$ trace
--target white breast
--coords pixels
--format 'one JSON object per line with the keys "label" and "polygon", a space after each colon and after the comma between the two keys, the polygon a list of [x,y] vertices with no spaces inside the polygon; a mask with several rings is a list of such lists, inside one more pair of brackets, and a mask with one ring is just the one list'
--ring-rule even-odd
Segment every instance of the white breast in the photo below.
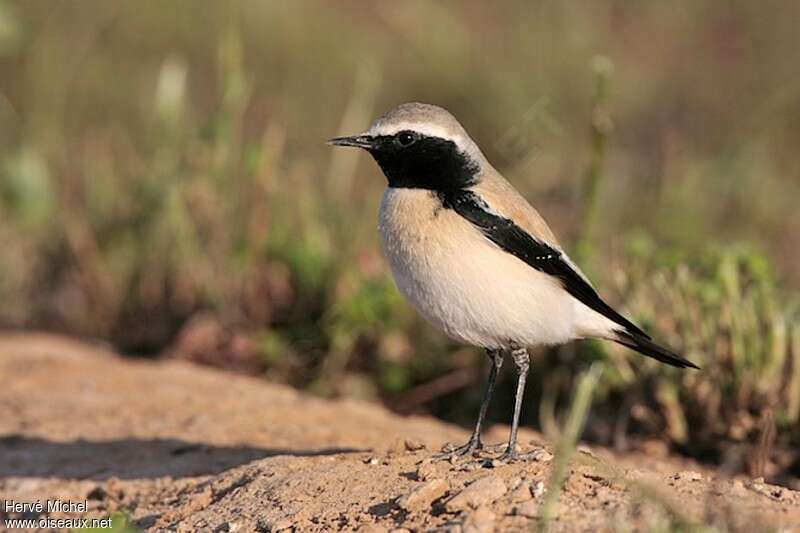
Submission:
{"label": "white breast", "polygon": [[380,229],[387,258],[399,289],[423,316],[450,336],[465,343],[490,348],[507,347],[511,341],[522,345],[559,344],[575,338],[575,301],[549,276],[537,271],[487,240],[475,227],[452,210],[443,208],[435,193],[426,190],[388,188],[384,195],[380,211]]}

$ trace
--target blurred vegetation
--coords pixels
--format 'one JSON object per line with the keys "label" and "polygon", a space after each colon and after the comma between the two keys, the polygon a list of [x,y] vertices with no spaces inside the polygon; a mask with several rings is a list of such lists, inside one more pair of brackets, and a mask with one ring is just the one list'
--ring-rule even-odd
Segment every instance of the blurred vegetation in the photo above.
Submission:
{"label": "blurred vegetation", "polygon": [[569,464],[576,450],[592,402],[594,390],[603,372],[603,363],[595,363],[580,378],[564,427],[558,440],[554,445],[555,452],[552,471],[541,509],[541,521],[539,530],[547,531],[550,524],[557,514],[557,506],[566,480],[569,475]]}
{"label": "blurred vegetation", "polygon": [[[12,328],[44,328],[108,340],[128,354],[152,355],[165,353],[253,373],[323,394],[379,398],[401,412],[426,411],[463,424],[473,420],[481,394],[483,354],[452,344],[421,321],[399,297],[380,255],[375,225],[383,178],[367,156],[325,146],[326,138],[362,131],[376,115],[405,100],[442,104],[460,118],[498,168],[542,211],[606,296],[661,339],[704,367],[702,372],[677,372],[615,346],[587,342],[538,354],[525,409],[527,420],[554,436],[579,374],[593,360],[607,361],[585,434],[623,448],[654,437],[690,454],[768,475],[800,473],[790,446],[800,445],[800,329],[798,319],[800,167],[795,160],[800,138],[800,50],[795,44],[800,5],[789,0],[755,3],[742,0],[671,4],[655,2],[418,2],[364,4],[360,2],[69,2],[0,0],[0,325]],[[491,411],[495,420],[506,421],[513,388],[506,387]]]}

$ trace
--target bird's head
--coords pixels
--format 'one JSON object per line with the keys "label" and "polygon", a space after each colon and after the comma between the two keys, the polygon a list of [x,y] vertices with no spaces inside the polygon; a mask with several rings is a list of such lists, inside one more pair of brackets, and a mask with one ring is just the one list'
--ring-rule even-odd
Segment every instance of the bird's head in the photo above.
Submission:
{"label": "bird's head", "polygon": [[485,158],[460,124],[448,111],[433,105],[417,103],[407,103],[396,107],[374,122],[372,126],[362,134],[331,139],[329,144],[362,148],[371,154],[386,176],[390,187],[419,188],[433,190],[451,190],[467,187],[477,183],[486,162]]}

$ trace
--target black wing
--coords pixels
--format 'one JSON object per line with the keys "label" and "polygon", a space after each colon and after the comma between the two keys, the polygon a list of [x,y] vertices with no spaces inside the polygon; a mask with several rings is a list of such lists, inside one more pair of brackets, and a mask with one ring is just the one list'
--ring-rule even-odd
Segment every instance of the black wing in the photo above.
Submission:
{"label": "black wing", "polygon": [[460,189],[439,193],[443,206],[453,210],[481,230],[487,238],[505,251],[517,257],[535,269],[556,277],[570,294],[588,307],[622,326],[628,331],[649,340],[648,335],[605,303],[591,285],[578,273],[570,265],[565,259],[561,251],[533,237],[511,220],[496,213],[478,194],[466,189]]}

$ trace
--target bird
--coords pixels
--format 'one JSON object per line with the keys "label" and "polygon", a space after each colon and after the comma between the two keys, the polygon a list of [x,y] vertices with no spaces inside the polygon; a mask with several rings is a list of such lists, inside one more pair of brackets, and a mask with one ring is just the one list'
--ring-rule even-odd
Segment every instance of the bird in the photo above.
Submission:
{"label": "bird", "polygon": [[666,364],[681,368],[700,368],[673,351],[656,343],[649,335],[606,303],[577,265],[571,260],[539,212],[493,167],[456,118],[443,107],[417,102],[400,104],[379,118],[364,133],[330,139],[329,144],[366,150],[378,164],[388,182],[379,209],[379,227],[383,251],[399,291],[423,317],[454,340],[484,349],[492,363],[476,424],[467,443],[450,451],[455,455],[474,455],[484,448],[480,434],[505,355],[510,355],[517,370],[517,385],[509,439],[500,460],[513,461],[521,457],[517,449],[517,435],[525,386],[530,366],[529,347],[560,345],[574,340],[596,338],[616,342]]}

